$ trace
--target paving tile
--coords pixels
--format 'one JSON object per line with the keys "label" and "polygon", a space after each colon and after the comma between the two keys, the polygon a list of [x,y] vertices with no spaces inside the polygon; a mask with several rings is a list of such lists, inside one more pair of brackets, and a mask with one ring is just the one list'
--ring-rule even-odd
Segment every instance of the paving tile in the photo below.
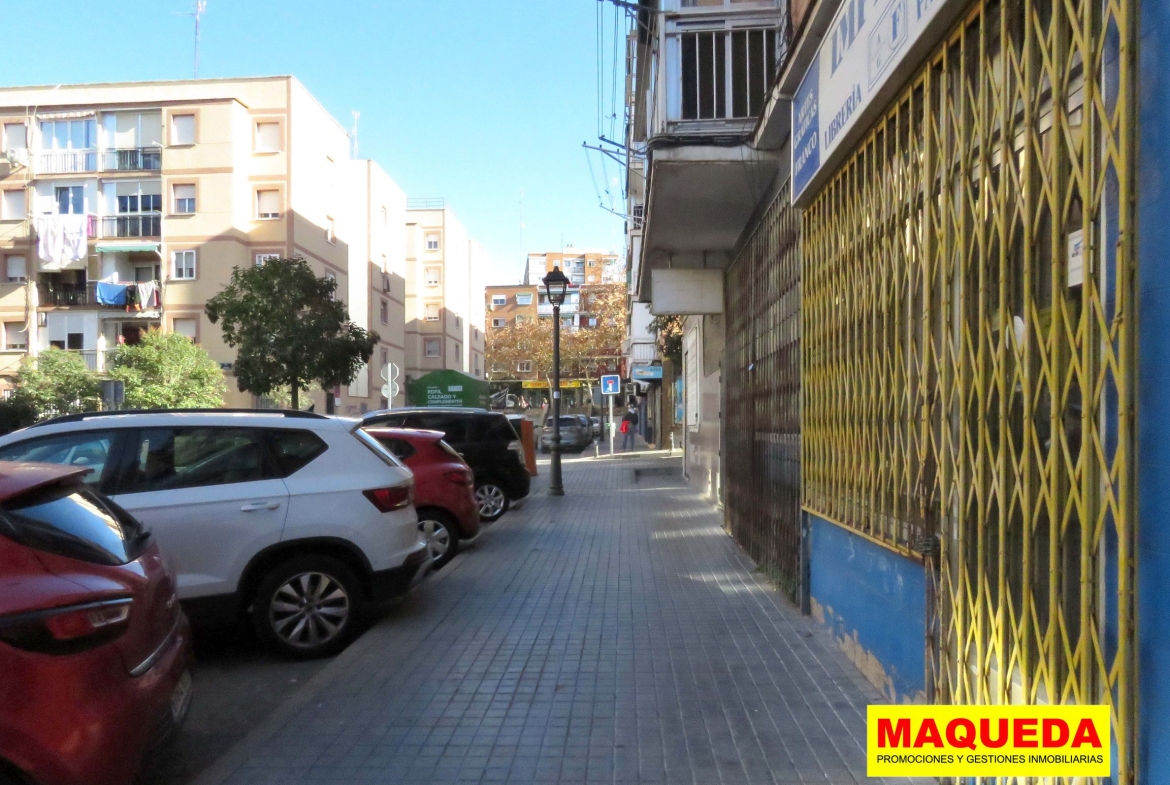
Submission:
{"label": "paving tile", "polygon": [[733,541],[719,533],[722,518],[678,478],[655,477],[653,483],[634,484],[632,468],[663,463],[657,458],[565,462],[565,498],[547,497],[545,475],[535,479],[529,501],[486,529],[478,543],[393,610],[329,668],[330,678],[316,695],[218,779],[197,779],[197,785],[281,783],[415,782],[682,783],[846,784],[863,782],[865,705],[878,697],[843,654],[754,572],[753,565]]}

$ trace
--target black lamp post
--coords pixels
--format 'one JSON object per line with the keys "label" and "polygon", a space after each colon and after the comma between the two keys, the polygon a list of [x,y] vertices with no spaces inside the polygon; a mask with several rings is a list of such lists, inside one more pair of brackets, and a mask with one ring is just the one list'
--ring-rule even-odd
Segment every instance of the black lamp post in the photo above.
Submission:
{"label": "black lamp post", "polygon": [[561,271],[559,267],[555,267],[543,280],[548,299],[553,308],[553,371],[552,394],[553,432],[549,493],[553,496],[564,496],[562,480],[561,459],[560,410],[560,307],[565,301],[569,280]]}

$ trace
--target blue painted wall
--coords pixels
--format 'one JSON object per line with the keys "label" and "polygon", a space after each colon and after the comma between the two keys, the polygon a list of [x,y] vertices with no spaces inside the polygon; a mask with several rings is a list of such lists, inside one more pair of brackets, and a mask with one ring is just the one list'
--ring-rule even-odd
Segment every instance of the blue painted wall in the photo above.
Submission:
{"label": "blue painted wall", "polygon": [[1170,490],[1170,404],[1166,403],[1170,382],[1170,98],[1170,78],[1166,65],[1170,56],[1170,4],[1163,0],[1142,0],[1139,49],[1140,114],[1138,231],[1139,270],[1138,501],[1139,506],[1138,589],[1140,681],[1139,770],[1145,783],[1170,782]]}
{"label": "blue painted wall", "polygon": [[[921,564],[854,534],[810,513],[809,585],[816,615],[822,615],[833,634],[872,681],[880,681],[888,699],[900,702],[916,700],[925,692],[925,573]],[[874,664],[880,665],[881,674],[875,672]]]}

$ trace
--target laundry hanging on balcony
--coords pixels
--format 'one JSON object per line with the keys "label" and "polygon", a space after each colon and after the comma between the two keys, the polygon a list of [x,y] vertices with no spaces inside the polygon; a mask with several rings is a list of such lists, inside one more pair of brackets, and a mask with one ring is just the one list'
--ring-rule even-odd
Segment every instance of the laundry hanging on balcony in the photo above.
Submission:
{"label": "laundry hanging on balcony", "polygon": [[136,297],[135,306],[137,310],[142,310],[145,308],[155,308],[159,307],[158,284],[154,281],[136,283]]}
{"label": "laundry hanging on balcony", "polygon": [[112,305],[127,306],[127,293],[129,288],[126,284],[100,281],[95,284],[96,298],[99,305]]}
{"label": "laundry hanging on balcony", "polygon": [[88,233],[88,216],[67,214],[43,216],[37,218],[35,222],[38,240],[37,249],[42,271],[63,270],[71,264],[85,260],[87,255]]}

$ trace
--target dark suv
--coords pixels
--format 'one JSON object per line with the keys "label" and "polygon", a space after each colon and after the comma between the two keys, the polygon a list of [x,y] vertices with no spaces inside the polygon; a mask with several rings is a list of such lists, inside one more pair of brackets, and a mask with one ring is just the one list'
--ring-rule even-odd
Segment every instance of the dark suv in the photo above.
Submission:
{"label": "dark suv", "polygon": [[474,472],[476,498],[482,521],[495,521],[505,513],[512,502],[528,497],[531,479],[524,462],[523,447],[515,430],[504,414],[473,408],[431,408],[424,407],[381,410],[364,415],[361,427],[394,427],[443,431],[446,441],[461,455]]}

